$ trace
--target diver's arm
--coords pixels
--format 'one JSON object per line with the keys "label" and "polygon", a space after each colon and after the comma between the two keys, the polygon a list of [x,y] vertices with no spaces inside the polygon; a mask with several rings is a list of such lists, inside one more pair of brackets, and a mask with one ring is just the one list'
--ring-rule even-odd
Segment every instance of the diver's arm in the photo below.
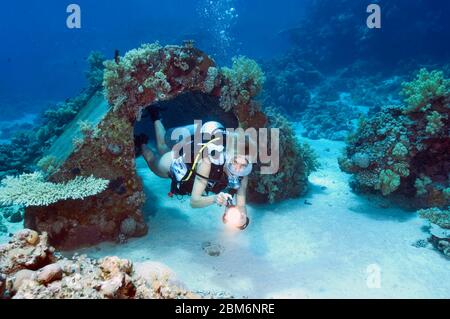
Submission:
{"label": "diver's arm", "polygon": [[[192,208],[202,208],[210,206],[214,204],[218,204],[220,206],[226,205],[227,201],[231,196],[222,192],[218,194],[210,196],[202,196],[207,186],[207,180],[197,175],[196,175],[191,196],[190,204]],[[211,165],[210,161],[207,159],[202,160],[197,168],[197,174],[204,176],[209,176]]]}
{"label": "diver's arm", "polygon": [[248,177],[244,177],[241,182],[241,186],[239,188],[238,193],[237,191],[236,202],[237,206],[238,206],[242,207],[246,205],[246,194],[248,182]]}
{"label": "diver's arm", "polygon": [[240,210],[242,212],[246,214],[247,214],[246,205],[246,196],[248,181],[248,177],[244,177],[241,182],[241,185],[237,193],[236,198],[236,205]]}
{"label": "diver's arm", "polygon": [[[215,204],[215,196],[202,196],[207,186],[207,180],[197,175],[196,174],[195,178],[191,196],[190,204],[192,208],[203,208]],[[203,176],[209,176],[210,171],[211,167],[211,163],[207,160],[202,160],[199,164],[197,168],[197,173]]]}

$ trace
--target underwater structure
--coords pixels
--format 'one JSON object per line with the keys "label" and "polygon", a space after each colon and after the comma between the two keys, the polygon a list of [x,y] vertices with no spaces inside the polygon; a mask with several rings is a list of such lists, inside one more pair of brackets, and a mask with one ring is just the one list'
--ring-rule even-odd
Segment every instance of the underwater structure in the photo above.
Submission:
{"label": "underwater structure", "polygon": [[[215,119],[244,128],[281,127],[280,140],[280,171],[273,175],[253,174],[250,181],[249,198],[259,202],[280,200],[304,193],[307,187],[309,173],[317,166],[313,153],[307,146],[299,144],[288,121],[277,113],[268,110],[266,114],[254,99],[260,93],[265,78],[261,69],[255,61],[244,57],[235,57],[231,68],[218,68],[210,57],[196,48],[189,41],[183,46],[161,46],[157,43],[144,45],[104,63],[103,80],[104,93],[100,90],[95,91],[73,119],[49,148],[39,162],[40,171],[15,177],[8,177],[3,180],[0,201],[4,204],[25,206],[25,227],[48,234],[49,242],[58,249],[67,250],[93,245],[103,241],[122,241],[128,238],[146,235],[148,229],[141,210],[145,200],[142,184],[135,170],[134,128],[147,107],[156,103],[173,100],[185,94],[203,94],[217,102],[183,111],[197,113],[199,119],[204,114],[214,114]],[[174,117],[181,117],[175,112],[168,112]]]}

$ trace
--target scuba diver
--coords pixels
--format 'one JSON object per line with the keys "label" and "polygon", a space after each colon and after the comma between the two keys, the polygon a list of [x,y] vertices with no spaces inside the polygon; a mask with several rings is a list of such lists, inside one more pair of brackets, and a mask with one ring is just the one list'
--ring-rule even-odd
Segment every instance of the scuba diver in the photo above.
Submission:
{"label": "scuba diver", "polygon": [[[236,151],[238,144],[238,134],[227,132],[222,124],[212,121],[206,122],[199,129],[203,141],[197,145],[198,152],[195,152],[195,148],[192,129],[191,135],[181,143],[188,147],[182,147],[181,152],[176,152],[174,147],[171,151],[165,142],[166,130],[161,120],[160,112],[161,108],[157,106],[149,106],[150,117],[154,125],[158,155],[154,153],[144,141],[140,146],[142,154],[152,172],[162,178],[168,178],[172,180],[169,196],[190,195],[190,207],[195,208],[204,208],[215,204],[226,207],[222,220],[226,224],[242,230],[248,226],[249,222],[246,207],[246,191],[248,183],[248,176],[252,169],[252,164],[245,155],[240,154]],[[191,150],[190,158],[183,152],[186,148]],[[205,140],[205,136],[209,136],[210,140]]]}

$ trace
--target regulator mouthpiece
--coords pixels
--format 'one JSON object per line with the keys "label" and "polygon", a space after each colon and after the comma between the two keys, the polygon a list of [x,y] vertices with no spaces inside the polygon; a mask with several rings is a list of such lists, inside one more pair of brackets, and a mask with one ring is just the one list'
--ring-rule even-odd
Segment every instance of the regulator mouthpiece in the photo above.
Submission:
{"label": "regulator mouthpiece", "polygon": [[237,190],[240,188],[240,183],[241,185],[240,178],[241,177],[234,175],[229,175],[228,178],[228,189]]}

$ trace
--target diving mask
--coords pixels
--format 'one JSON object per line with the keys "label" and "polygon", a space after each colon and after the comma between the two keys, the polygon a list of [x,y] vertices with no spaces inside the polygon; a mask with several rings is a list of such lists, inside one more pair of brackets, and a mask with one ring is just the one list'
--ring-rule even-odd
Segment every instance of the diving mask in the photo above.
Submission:
{"label": "diving mask", "polygon": [[246,157],[242,156],[235,156],[226,160],[226,167],[229,173],[232,175],[239,177],[243,177],[247,176],[251,173],[252,169],[252,164]]}

